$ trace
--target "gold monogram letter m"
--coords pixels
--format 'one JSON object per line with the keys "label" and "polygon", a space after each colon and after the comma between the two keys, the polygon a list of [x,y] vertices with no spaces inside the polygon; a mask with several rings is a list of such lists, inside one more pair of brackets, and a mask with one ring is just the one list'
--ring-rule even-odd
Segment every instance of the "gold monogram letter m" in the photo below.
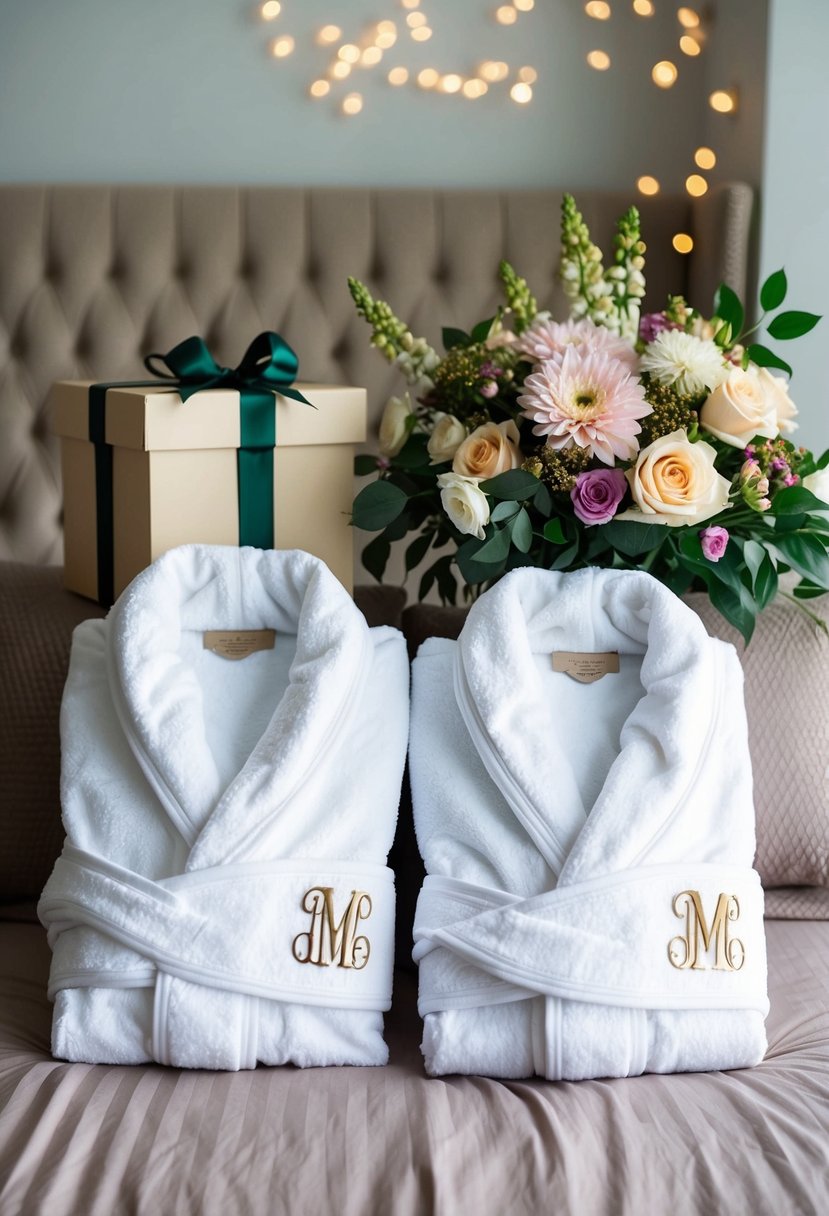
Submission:
{"label": "gold monogram letter m", "polygon": [[366,936],[357,936],[359,921],[368,919],[372,910],[372,900],[367,892],[353,890],[349,904],[339,923],[335,920],[334,889],[330,887],[315,887],[307,891],[302,900],[302,909],[312,915],[311,926],[308,932],[300,934],[292,941],[292,953],[297,962],[325,967],[335,965],[349,969],[361,970],[366,966],[370,953],[370,943]]}
{"label": "gold monogram letter m", "polygon": [[671,964],[678,969],[705,969],[704,957],[714,941],[715,953],[712,970],[738,971],[743,965],[746,956],[743,944],[738,938],[729,938],[729,923],[738,920],[740,912],[737,896],[720,893],[712,923],[709,929],[704,912],[700,893],[695,890],[685,890],[674,897],[672,905],[675,916],[686,919],[685,934],[674,937],[668,944],[668,956]]}

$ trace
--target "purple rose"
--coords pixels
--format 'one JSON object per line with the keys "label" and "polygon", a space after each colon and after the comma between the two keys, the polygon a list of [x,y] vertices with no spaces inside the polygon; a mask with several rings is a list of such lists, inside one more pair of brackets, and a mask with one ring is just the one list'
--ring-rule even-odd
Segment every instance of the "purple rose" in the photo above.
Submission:
{"label": "purple rose", "polygon": [[627,481],[621,469],[595,469],[578,474],[575,485],[571,491],[571,497],[576,517],[586,525],[599,525],[609,522],[615,514],[627,490]]}
{"label": "purple rose", "polygon": [[711,526],[700,531],[699,535],[703,556],[711,562],[717,562],[724,556],[729,540],[729,534],[726,528],[719,526]]}

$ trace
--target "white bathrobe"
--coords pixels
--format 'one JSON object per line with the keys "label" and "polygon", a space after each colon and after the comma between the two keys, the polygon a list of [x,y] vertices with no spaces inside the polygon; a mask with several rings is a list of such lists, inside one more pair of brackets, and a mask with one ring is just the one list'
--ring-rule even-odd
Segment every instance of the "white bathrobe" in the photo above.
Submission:
{"label": "white bathrobe", "polygon": [[[414,663],[410,764],[416,831],[428,874],[417,906],[414,955],[420,967],[420,1011],[425,1019],[423,1050],[428,1072],[570,1079],[742,1067],[758,1063],[765,1053],[766,976],[762,889],[752,865],[755,845],[751,774],[740,664],[733,647],[708,637],[698,617],[647,573],[588,570],[567,574],[523,568],[508,575],[473,606],[458,642],[430,638]],[[618,652],[619,671],[585,684],[553,669],[553,652]]]}
{"label": "white bathrobe", "polygon": [[[382,1013],[390,1005],[393,959],[394,885],[385,863],[395,828],[408,728],[408,669],[403,636],[393,628],[371,628],[325,564],[305,553],[193,545],[170,551],[132,582],[103,621],[88,621],[76,629],[61,716],[63,818],[68,840],[38,906],[52,946],[53,1053],[69,1061],[146,1063],[233,1070],[265,1064],[382,1064],[387,1060]],[[263,648],[235,660],[216,652],[205,631],[237,632],[265,630]]]}

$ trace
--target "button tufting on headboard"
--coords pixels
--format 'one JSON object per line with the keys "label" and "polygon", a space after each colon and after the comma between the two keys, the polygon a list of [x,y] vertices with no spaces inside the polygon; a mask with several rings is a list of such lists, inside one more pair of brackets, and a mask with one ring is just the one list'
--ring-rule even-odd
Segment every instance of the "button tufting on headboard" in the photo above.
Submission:
{"label": "button tufting on headboard", "polygon": [[[142,356],[201,332],[222,361],[238,361],[250,340],[263,329],[277,329],[297,349],[303,379],[365,384],[375,425],[387,395],[402,388],[396,371],[368,347],[368,329],[354,313],[345,283],[349,273],[365,279],[418,332],[438,343],[441,325],[465,326],[493,313],[499,297],[496,263],[505,256],[527,275],[542,305],[561,311],[564,303],[553,273],[557,259],[559,191],[471,191],[192,187],[94,186],[0,186],[0,557],[37,562],[61,560],[58,446],[48,431],[47,396],[54,379],[76,376],[125,379],[143,375]],[[722,273],[739,290],[744,286],[751,192],[747,186],[716,187],[701,201],[665,197],[642,201],[651,302],[659,305],[668,291],[691,289],[695,300],[707,301]],[[582,192],[579,197],[599,244],[608,249],[614,219],[630,201],[625,195]],[[699,237],[696,253],[685,260],[670,249],[670,236],[680,228]]]}

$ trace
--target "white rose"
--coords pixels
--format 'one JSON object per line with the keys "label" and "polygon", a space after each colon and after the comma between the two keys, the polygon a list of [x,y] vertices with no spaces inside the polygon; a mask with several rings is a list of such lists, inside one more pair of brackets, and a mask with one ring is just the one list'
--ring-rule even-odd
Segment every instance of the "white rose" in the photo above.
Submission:
{"label": "white rose", "polygon": [[388,401],[383,413],[379,427],[379,448],[382,455],[388,457],[396,456],[403,447],[410,432],[410,425],[408,421],[413,412],[410,396],[407,392],[403,398],[391,397]]}
{"label": "white rose", "polygon": [[802,479],[802,485],[808,490],[825,503],[829,504],[829,467],[823,469],[817,470],[809,474]]}
{"label": "white rose", "polygon": [[441,501],[444,509],[450,520],[461,533],[475,536],[479,540],[484,538],[484,529],[490,518],[489,504],[485,494],[479,489],[478,480],[460,475],[453,472],[448,472],[438,476],[437,480],[441,490]]}
{"label": "white rose", "polygon": [[634,468],[626,473],[638,511],[627,511],[615,517],[653,524],[680,526],[697,524],[717,514],[728,505],[730,482],[715,470],[716,450],[702,440],[691,444],[685,431],[681,429],[658,439],[641,451]]}
{"label": "white rose", "polygon": [[794,420],[797,416],[798,412],[797,408],[789,395],[788,382],[779,376],[774,376],[766,367],[758,370],[758,378],[763,386],[768,398],[772,402],[775,413],[778,431],[785,435],[790,435],[796,430],[798,425]]}
{"label": "white rose", "polygon": [[777,404],[755,369],[734,368],[720,385],[709,395],[700,412],[700,424],[713,435],[729,445],[743,449],[757,434],[766,438],[775,438],[779,432],[777,417]]}
{"label": "white rose", "polygon": [[462,422],[452,415],[441,412],[437,417],[437,422],[428,441],[427,448],[432,464],[439,464],[451,460],[460,445],[466,437],[466,429]]}

